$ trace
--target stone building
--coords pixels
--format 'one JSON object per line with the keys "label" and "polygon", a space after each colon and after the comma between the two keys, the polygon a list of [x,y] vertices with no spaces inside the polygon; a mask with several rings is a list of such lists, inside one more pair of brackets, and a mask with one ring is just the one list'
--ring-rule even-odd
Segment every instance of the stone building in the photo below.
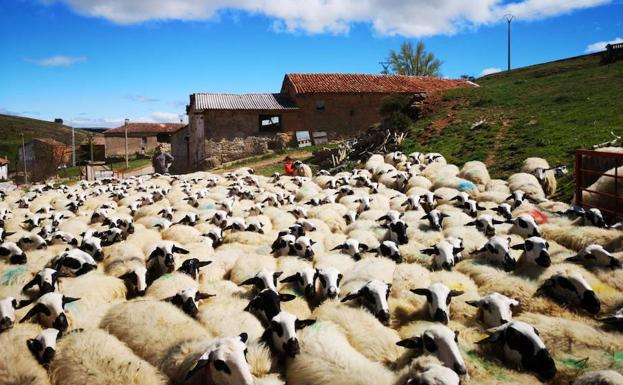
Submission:
{"label": "stone building", "polygon": [[[412,76],[357,74],[285,74],[279,93],[245,94],[197,93],[191,95],[187,111],[189,118],[189,130],[203,137],[190,135],[186,139],[196,155],[202,150],[208,158],[216,158],[220,161],[229,161],[259,153],[265,148],[278,147],[286,143],[293,144],[296,131],[308,131],[313,138],[313,132],[326,132],[329,140],[350,137],[382,120],[380,109],[387,96],[399,94],[421,97],[426,94],[453,88],[474,86],[469,81]],[[179,145],[172,143],[173,153],[185,154],[187,143],[180,141]],[[191,161],[187,170],[200,169],[201,156],[196,163]],[[205,138],[205,149],[200,149]]]}
{"label": "stone building", "polygon": [[173,123],[129,123],[125,125],[104,131],[105,145],[105,158],[118,158],[125,157],[125,133],[127,128],[128,144],[128,154],[132,155],[151,152],[156,148],[159,143],[169,143],[171,134],[181,129],[184,125]]}
{"label": "stone building", "polygon": [[56,140],[49,138],[33,138],[30,142],[26,143],[24,147],[18,147],[18,163],[23,167],[25,161],[30,181],[41,181],[53,175],[57,174],[59,169],[67,166],[70,162],[72,154],[71,146],[68,146]]}

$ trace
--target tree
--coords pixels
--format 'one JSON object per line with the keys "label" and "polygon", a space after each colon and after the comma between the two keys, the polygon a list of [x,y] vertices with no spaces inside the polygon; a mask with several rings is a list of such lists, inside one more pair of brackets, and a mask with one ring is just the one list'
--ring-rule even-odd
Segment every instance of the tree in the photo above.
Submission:
{"label": "tree", "polygon": [[392,72],[397,74],[404,75],[427,76],[440,76],[440,67],[442,62],[435,58],[434,54],[430,52],[426,52],[424,43],[420,41],[414,48],[413,43],[406,41],[402,43],[398,52],[391,50],[387,61],[390,63]]}

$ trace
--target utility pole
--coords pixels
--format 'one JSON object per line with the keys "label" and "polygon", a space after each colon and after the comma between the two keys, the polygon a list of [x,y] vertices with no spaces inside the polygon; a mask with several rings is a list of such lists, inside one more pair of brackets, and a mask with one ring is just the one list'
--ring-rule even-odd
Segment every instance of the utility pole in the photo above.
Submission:
{"label": "utility pole", "polygon": [[75,142],[75,130],[73,126],[72,128],[72,166],[75,167],[76,165],[76,159]]}
{"label": "utility pole", "polygon": [[125,132],[125,155],[126,169],[130,168],[129,167],[128,147],[128,133],[127,128],[129,121],[130,120],[126,118],[124,122]]}
{"label": "utility pole", "polygon": [[25,146],[24,135],[22,131],[21,135],[22,139],[22,157],[23,161],[24,177],[24,184],[28,184],[27,170],[26,161],[26,157]]}
{"label": "utility pole", "polygon": [[504,16],[507,22],[508,26],[508,44],[507,42],[508,48],[508,53],[507,51],[508,59],[507,57],[508,62],[507,71],[511,71],[511,23],[514,18],[514,16],[510,14],[508,14]]}

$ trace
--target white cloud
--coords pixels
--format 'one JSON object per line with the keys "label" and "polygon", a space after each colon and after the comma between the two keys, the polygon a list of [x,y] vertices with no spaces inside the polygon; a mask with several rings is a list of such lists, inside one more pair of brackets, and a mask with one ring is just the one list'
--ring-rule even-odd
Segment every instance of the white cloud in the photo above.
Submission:
{"label": "white cloud", "polygon": [[53,67],[66,67],[78,63],[86,62],[87,58],[84,56],[73,57],[71,56],[58,55],[54,56],[40,59],[26,59],[30,62],[40,66]]}
{"label": "white cloud", "polygon": [[147,119],[157,123],[179,123],[181,117],[185,122],[187,115],[183,114],[171,112],[155,112]]}
{"label": "white cloud", "polygon": [[88,16],[103,18],[119,24],[133,24],[153,20],[216,20],[221,12],[228,10],[237,10],[267,16],[273,19],[271,25],[277,31],[303,31],[309,33],[347,33],[353,23],[369,23],[377,33],[384,35],[425,36],[440,34],[452,34],[464,29],[499,22],[504,14],[512,13],[520,20],[535,20],[609,3],[611,0],[519,0],[506,4],[502,0],[298,0],[94,0],[39,0],[45,3],[63,2],[79,13]]}
{"label": "white cloud", "polygon": [[137,102],[146,103],[158,102],[160,100],[158,99],[143,95],[128,95],[127,94],[126,99]]}
{"label": "white cloud", "polygon": [[489,68],[487,68],[483,69],[480,75],[480,76],[484,76],[500,72],[502,71],[502,69],[493,67]]}
{"label": "white cloud", "polygon": [[618,37],[614,39],[609,41],[602,41],[591,44],[587,46],[585,51],[586,53],[590,53],[602,51],[606,49],[605,46],[608,44],[614,44],[623,43],[623,38]]}
{"label": "white cloud", "polygon": [[[65,122],[67,125],[75,127],[93,127],[112,128],[120,126],[124,123],[125,118],[93,118],[85,117],[84,114],[78,114],[78,116]],[[157,123],[179,123],[181,117],[184,123],[187,123],[187,115],[173,112],[154,112],[149,115],[130,119],[130,122]]]}

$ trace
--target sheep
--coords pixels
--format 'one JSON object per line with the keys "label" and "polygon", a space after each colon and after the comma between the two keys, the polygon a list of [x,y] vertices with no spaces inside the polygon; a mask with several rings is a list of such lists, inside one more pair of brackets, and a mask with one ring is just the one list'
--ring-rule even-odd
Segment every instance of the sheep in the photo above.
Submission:
{"label": "sheep", "polygon": [[435,321],[440,322],[446,325],[448,324],[450,318],[450,314],[449,306],[450,302],[453,297],[462,295],[465,292],[457,290],[451,290],[443,284],[439,283],[435,283],[426,288],[418,288],[410,290],[415,294],[421,295],[426,297],[429,316]]}
{"label": "sheep", "polygon": [[117,339],[104,331],[97,329],[92,329],[70,334],[60,340],[58,344],[58,352],[50,368],[50,378],[54,384],[83,384],[92,380],[93,373],[97,373],[97,381],[109,383],[158,384],[166,384],[167,380],[158,370],[134,354],[130,349]]}
{"label": "sheep", "polygon": [[60,273],[76,277],[87,273],[93,270],[97,269],[97,262],[87,253],[79,249],[67,249],[66,251],[53,258],[48,265]]}
{"label": "sheep", "polygon": [[16,315],[15,311],[31,303],[29,300],[23,300],[18,302],[16,298],[9,296],[4,298],[0,299],[0,333],[1,333],[13,327],[16,319]]}
{"label": "sheep", "polygon": [[533,236],[540,237],[541,235],[540,227],[532,216],[527,214],[521,214],[512,220],[512,227],[507,231],[511,234],[516,234],[524,238],[532,237]]}
{"label": "sheep", "polygon": [[286,368],[286,376],[289,384],[296,385],[325,383],[349,385],[360,385],[372,383],[382,385],[390,385],[396,383],[396,375],[389,369],[378,362],[371,361],[351,346],[346,337],[340,332],[339,327],[329,321],[317,321],[313,326],[304,329],[299,333],[300,351],[289,363]]}
{"label": "sheep", "polygon": [[37,359],[32,355],[28,348],[27,340],[36,336],[41,330],[40,326],[27,324],[29,325],[21,325],[7,332],[0,334],[0,352],[2,355],[2,360],[0,360],[0,375],[4,384],[12,384],[50,385],[50,381],[47,373],[44,367],[38,363]]}
{"label": "sheep", "polygon": [[262,336],[262,339],[267,342],[272,349],[285,354],[291,358],[295,357],[300,351],[300,345],[295,331],[314,324],[317,320],[309,319],[301,320],[287,312],[283,311],[271,319],[269,328],[267,328]]}
{"label": "sheep", "polygon": [[561,273],[557,273],[548,278],[540,287],[538,292],[545,294],[560,302],[567,303],[575,307],[580,307],[591,314],[596,314],[600,312],[601,302],[591,287],[582,275],[578,273],[565,274]]}
{"label": "sheep", "polygon": [[38,316],[40,323],[45,327],[53,327],[62,332],[66,330],[70,324],[65,310],[65,306],[70,303],[80,299],[65,296],[62,294],[53,292],[51,293],[46,293],[36,300],[33,305],[19,322],[22,323],[36,316]]}
{"label": "sheep", "polygon": [[570,385],[614,385],[623,384],[623,375],[613,370],[599,370],[585,373],[580,376],[573,381]]}
{"label": "sheep", "polygon": [[4,259],[8,260],[9,263],[14,264],[26,264],[27,260],[27,257],[24,251],[13,242],[3,242],[0,246],[0,256]]}
{"label": "sheep", "polygon": [[479,185],[483,188],[489,183],[491,179],[486,166],[483,162],[476,161],[465,162],[458,176]]}
{"label": "sheep", "polygon": [[616,200],[612,199],[606,199],[603,195],[599,195],[591,192],[596,192],[604,194],[617,195],[621,195],[621,187],[616,185],[614,175],[623,175],[623,166],[619,166],[618,168],[611,168],[608,170],[582,192],[582,202],[589,207],[600,207],[609,210],[616,210]]}
{"label": "sheep", "polygon": [[43,367],[48,368],[50,363],[55,356],[57,339],[60,337],[60,331],[53,328],[49,328],[42,331],[35,338],[31,338],[26,341],[26,345],[32,354]]}
{"label": "sheep", "polygon": [[449,385],[459,385],[460,381],[459,375],[451,369],[441,365],[441,363],[435,358],[431,356],[424,356],[412,362],[412,370],[415,369],[415,374],[414,372],[404,385],[424,385],[428,384]]}
{"label": "sheep", "polygon": [[520,191],[524,192],[529,199],[536,201],[541,201],[545,200],[545,194],[539,182],[536,177],[531,174],[525,173],[518,173],[511,175],[508,179],[508,183],[509,187],[512,192],[516,191]]}
{"label": "sheep", "polygon": [[466,303],[477,308],[481,311],[484,324],[488,328],[496,327],[511,321],[513,315],[512,308],[519,306],[519,301],[516,300],[495,292],[493,292],[477,300],[466,301]]}
{"label": "sheep", "polygon": [[539,334],[534,327],[522,321],[515,320],[495,328],[489,336],[477,343],[481,344],[485,344],[493,343],[502,345],[506,360],[510,361],[513,365],[535,373],[542,381],[550,380],[556,375],[556,365],[545,345],[539,337]]}
{"label": "sheep", "polygon": [[22,292],[26,292],[35,286],[38,286],[38,292],[39,296],[55,291],[58,285],[58,272],[54,269],[49,268],[45,268],[40,271],[36,273],[32,280],[25,284],[23,288],[22,287]]}
{"label": "sheep", "polygon": [[623,236],[620,230],[591,227],[567,226],[559,226],[551,224],[545,224],[541,226],[543,235],[547,239],[555,241],[568,248],[578,251],[594,243],[601,245],[608,250],[617,251],[623,251]]}
{"label": "sheep", "polygon": [[467,371],[464,360],[458,348],[458,332],[454,332],[444,325],[435,324],[426,328],[421,335],[408,338],[398,341],[396,345],[411,349],[422,349],[428,353],[432,353],[447,367],[451,369],[458,375],[466,375]]}

